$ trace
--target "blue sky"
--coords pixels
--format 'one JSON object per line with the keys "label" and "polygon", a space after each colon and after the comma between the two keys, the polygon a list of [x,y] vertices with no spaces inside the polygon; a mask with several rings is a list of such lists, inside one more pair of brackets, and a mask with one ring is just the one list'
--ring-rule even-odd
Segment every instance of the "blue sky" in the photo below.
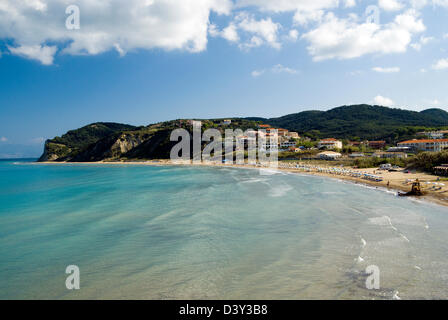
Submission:
{"label": "blue sky", "polygon": [[[0,156],[36,156],[41,153],[44,140],[93,122],[108,121],[142,125],[170,119],[248,116],[274,117],[310,109],[327,109],[345,104],[372,103],[416,110],[434,107],[445,109],[448,105],[447,77],[448,73],[448,0],[416,0],[410,1],[388,0],[279,0],[132,0],[128,1],[3,0],[0,4]],[[79,29],[68,30],[65,20],[74,16],[64,11],[72,3],[79,8]],[[77,20],[73,19],[68,22],[75,26]]]}

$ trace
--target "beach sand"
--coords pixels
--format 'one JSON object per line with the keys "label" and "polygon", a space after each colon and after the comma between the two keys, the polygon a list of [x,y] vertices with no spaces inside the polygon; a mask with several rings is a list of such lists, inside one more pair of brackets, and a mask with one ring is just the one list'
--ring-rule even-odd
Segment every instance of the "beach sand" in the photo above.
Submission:
{"label": "beach sand", "polygon": [[[401,192],[410,192],[412,181],[418,179],[422,183],[422,187],[425,195],[417,198],[439,204],[439,205],[448,206],[448,181],[444,186],[436,185],[437,189],[442,188],[439,190],[433,190],[434,182],[438,180],[438,176],[420,172],[405,173],[405,171],[393,172],[386,171],[376,168],[362,169],[358,169],[350,167],[345,167],[342,169],[365,174],[375,175],[383,178],[383,182],[377,182],[347,175],[319,172],[317,168],[321,169],[342,168],[329,165],[325,166],[306,163],[316,169],[306,170],[294,168],[300,163],[287,162],[288,167],[283,167],[284,163],[279,161],[280,167],[272,169],[289,172],[313,175],[339,179],[352,182],[358,184],[373,186]],[[106,161],[83,163],[81,164],[104,164],[111,165],[115,164],[124,165],[143,165],[160,166],[177,165],[200,166],[227,167],[262,169],[262,167],[248,164],[241,165],[233,164],[225,164],[213,162],[193,163],[174,163],[169,160],[153,160],[151,161]],[[66,162],[40,162],[43,164],[67,164]],[[75,164],[77,163],[71,162],[68,164]]]}

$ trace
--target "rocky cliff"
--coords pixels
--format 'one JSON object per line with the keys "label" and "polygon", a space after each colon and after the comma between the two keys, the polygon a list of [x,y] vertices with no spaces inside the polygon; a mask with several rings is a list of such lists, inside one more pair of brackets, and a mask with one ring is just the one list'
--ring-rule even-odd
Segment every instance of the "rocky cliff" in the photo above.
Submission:
{"label": "rocky cliff", "polygon": [[[159,159],[169,159],[171,149],[178,142],[171,142],[170,137],[171,133],[174,129],[183,128],[191,133],[192,127],[190,121],[184,120],[176,120],[167,122],[155,124],[144,127],[137,127],[112,123],[95,123],[79,129],[70,131],[63,136],[52,139],[46,141],[44,151],[39,161],[70,162],[86,162],[128,160]],[[222,126],[222,120],[202,120],[202,129],[214,128],[223,131],[228,128],[242,128],[243,130],[257,127],[257,122],[240,119],[233,122],[232,125]]]}

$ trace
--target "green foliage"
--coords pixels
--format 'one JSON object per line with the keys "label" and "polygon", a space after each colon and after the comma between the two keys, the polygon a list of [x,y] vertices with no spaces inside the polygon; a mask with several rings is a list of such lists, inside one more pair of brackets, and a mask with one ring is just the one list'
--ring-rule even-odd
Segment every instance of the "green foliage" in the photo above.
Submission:
{"label": "green foliage", "polygon": [[417,132],[448,126],[448,113],[439,109],[431,109],[419,112],[376,106],[364,105],[355,105],[353,106],[345,106],[326,111],[307,111],[278,118],[268,119],[264,119],[263,121],[277,127],[283,127],[289,130],[298,132],[313,139],[317,139],[331,137],[342,139],[348,139],[356,141],[368,139],[369,140],[385,140],[389,143],[394,143],[398,141],[413,138]]}
{"label": "green foliage", "polygon": [[[414,138],[417,132],[432,130],[448,126],[448,113],[442,110],[433,109],[417,112],[366,105],[340,107],[329,111],[309,111],[273,119],[251,118],[231,118],[232,122],[229,126],[222,124],[223,119],[202,120],[202,130],[211,129],[218,129],[224,137],[226,129],[240,129],[244,132],[249,129],[257,130],[259,124],[264,123],[279,128],[284,128],[301,133],[315,141],[299,140],[297,145],[309,149],[317,146],[316,140],[329,137],[355,141],[370,140],[385,140],[391,144],[400,140]],[[95,123],[76,130],[72,130],[61,136],[47,141],[44,154],[40,160],[57,159],[57,161],[95,161],[107,159],[160,159],[169,157],[169,151],[175,143],[171,142],[169,138],[173,129],[183,128],[192,133],[192,127],[185,119],[158,123],[152,125],[136,127],[129,125],[113,123]],[[361,159],[358,166],[374,166],[378,164],[397,161],[402,165],[403,160],[369,160]],[[368,151],[367,147],[363,145],[359,148],[353,147],[344,147],[343,152],[347,153]],[[306,153],[295,153],[294,157],[306,157]],[[127,152],[121,151],[122,143],[126,145]],[[424,161],[415,164],[423,168]],[[310,150],[311,154],[318,151]]]}
{"label": "green foliage", "polygon": [[61,137],[57,137],[49,141],[54,143],[66,145],[67,147],[80,149],[84,147],[110,135],[110,134],[122,131],[135,129],[135,127],[133,126],[114,123],[95,123],[79,129],[69,131]]}
{"label": "green foliage", "polygon": [[448,151],[444,151],[440,152],[424,152],[420,153],[413,158],[410,162],[410,164],[413,168],[429,172],[432,172],[434,167],[439,166],[443,164],[448,164]]}
{"label": "green foliage", "polygon": [[307,149],[313,148],[317,146],[317,142],[310,141],[304,140],[299,140],[297,144],[298,147],[303,147]]}
{"label": "green foliage", "polygon": [[342,150],[342,153],[346,154],[357,153],[361,152],[361,148],[360,147],[352,146],[345,145]]}
{"label": "green foliage", "polygon": [[405,159],[398,158],[386,159],[375,157],[367,157],[365,158],[355,159],[353,165],[358,167],[359,168],[373,168],[378,167],[383,164],[387,164],[390,163],[390,164],[402,167],[406,167],[407,165],[407,160]]}

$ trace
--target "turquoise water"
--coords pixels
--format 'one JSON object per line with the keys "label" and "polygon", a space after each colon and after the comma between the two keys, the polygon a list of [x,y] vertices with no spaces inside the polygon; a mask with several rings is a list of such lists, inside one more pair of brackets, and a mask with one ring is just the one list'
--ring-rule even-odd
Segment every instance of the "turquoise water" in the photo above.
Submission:
{"label": "turquoise water", "polygon": [[[293,174],[260,175],[257,170],[197,167],[158,167],[131,165],[49,165],[20,161],[0,161],[0,299],[305,299],[383,299],[448,298],[448,208],[397,197],[393,194],[331,179]],[[77,264],[81,273],[81,290],[70,291],[65,288],[65,267]],[[367,290],[365,286],[365,268],[374,264],[380,268],[381,290]]]}

